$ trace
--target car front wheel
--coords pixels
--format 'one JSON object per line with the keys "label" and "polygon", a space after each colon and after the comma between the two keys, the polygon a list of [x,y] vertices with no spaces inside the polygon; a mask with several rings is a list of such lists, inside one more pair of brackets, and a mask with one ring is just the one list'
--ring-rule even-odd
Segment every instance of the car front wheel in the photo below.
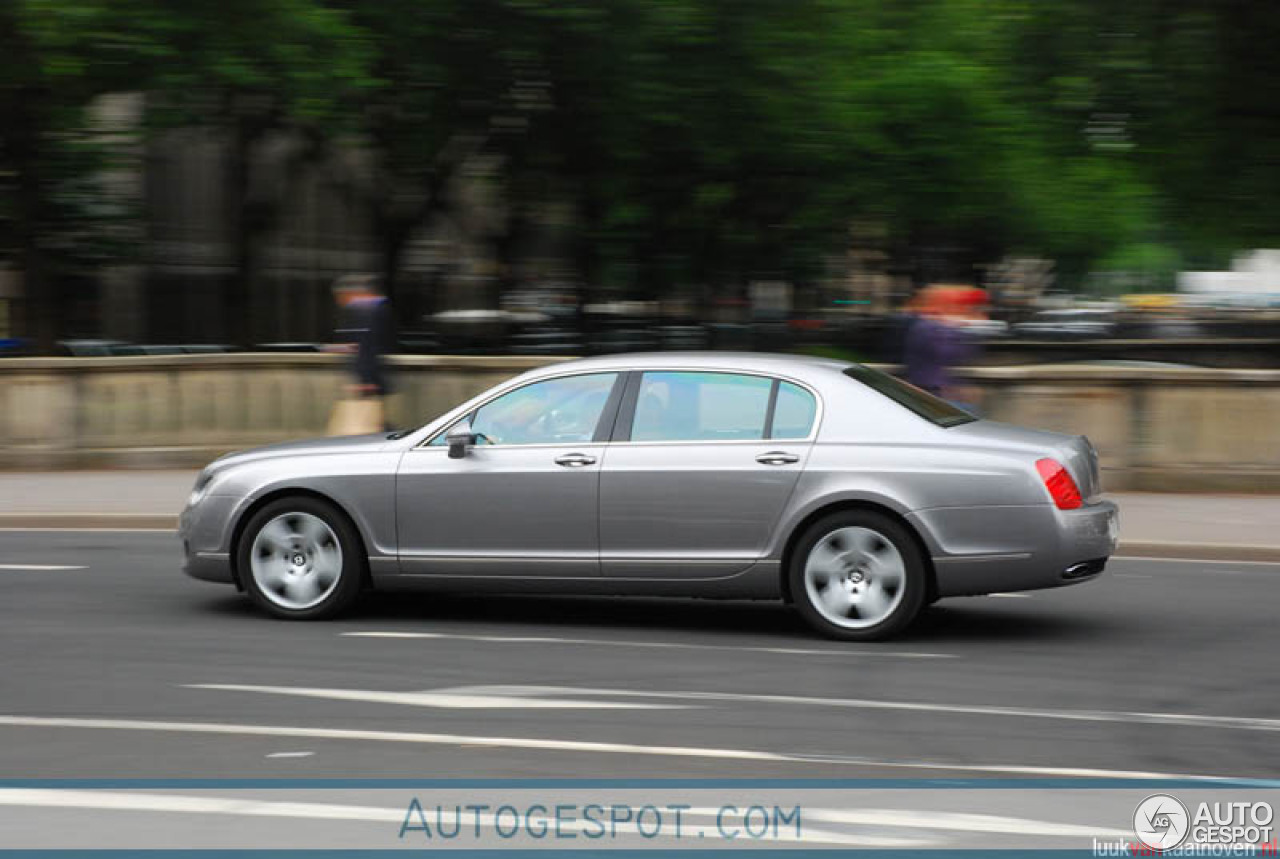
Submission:
{"label": "car front wheel", "polygon": [[798,611],[816,629],[832,638],[866,641],[884,639],[900,632],[917,616],[927,597],[927,579],[924,561],[918,546],[904,526],[883,514],[860,510],[835,513],[816,522],[803,534],[791,556],[789,574],[791,591]]}
{"label": "car front wheel", "polygon": [[294,619],[316,619],[332,617],[351,605],[359,594],[363,561],[359,538],[348,520],[327,503],[307,496],[274,500],[255,513],[244,529],[238,547],[237,566],[246,589],[255,603],[276,617]]}

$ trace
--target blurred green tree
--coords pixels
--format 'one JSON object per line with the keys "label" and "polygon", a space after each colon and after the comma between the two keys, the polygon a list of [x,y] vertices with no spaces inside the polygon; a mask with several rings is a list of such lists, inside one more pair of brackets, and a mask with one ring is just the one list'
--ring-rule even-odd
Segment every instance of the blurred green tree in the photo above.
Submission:
{"label": "blurred green tree", "polygon": [[[302,173],[338,144],[363,151],[349,186],[364,193],[390,287],[399,284],[404,250],[417,231],[448,208],[455,180],[495,184],[507,211],[506,225],[490,238],[502,272],[511,272],[529,225],[556,203],[574,213],[560,228],[583,283],[656,298],[675,284],[734,290],[753,278],[810,279],[828,254],[845,250],[851,223],[870,224],[903,270],[942,249],[957,272],[1011,253],[1050,255],[1071,281],[1100,266],[1141,265],[1165,279],[1180,264],[1219,264],[1236,248],[1274,243],[1280,168],[1270,146],[1280,129],[1280,60],[1268,41],[1280,34],[1280,10],[1272,6],[1135,0],[1120,7],[1102,0],[790,0],[383,0],[374,4],[347,0],[192,0],[182,5],[153,0],[8,0],[0,12],[0,253],[27,274],[29,329],[50,340],[56,297],[43,287],[53,269],[79,257],[106,259],[90,225],[128,214],[106,206],[87,180],[104,166],[86,111],[103,92],[146,91],[150,132],[180,124],[212,127],[228,143],[226,221],[236,251],[228,299],[237,342],[250,341],[248,299],[258,276],[260,249]],[[256,187],[254,166],[271,140],[291,140],[285,182]]]}
{"label": "blurred green tree", "polygon": [[0,261],[22,274],[23,294],[15,327],[40,351],[49,352],[55,339],[61,279],[70,271],[109,260],[121,252],[108,228],[128,214],[95,179],[110,163],[111,147],[89,111],[95,99],[106,93],[133,86],[132,38],[118,20],[110,2],[85,2],[69,6],[47,0],[8,0],[0,6]]}
{"label": "blurred green tree", "polygon": [[[225,139],[227,149],[225,218],[234,251],[233,273],[225,293],[232,342],[242,346],[253,342],[250,294],[259,278],[263,240],[275,226],[287,201],[296,194],[305,171],[323,159],[333,143],[356,129],[352,116],[360,91],[373,86],[367,33],[352,23],[344,11],[319,0],[188,0],[179,5],[159,0],[127,0],[133,5],[129,30],[148,60],[138,83],[148,92],[148,117],[151,130],[188,126],[211,128]],[[255,165],[266,146],[284,142],[290,144],[282,175],[269,182],[255,182]]]}
{"label": "blurred green tree", "polygon": [[197,0],[177,5],[159,0],[76,0],[9,0],[0,7],[0,181],[12,188],[5,196],[0,249],[24,273],[26,301],[21,328],[34,338],[39,351],[50,351],[56,330],[55,268],[64,268],[94,248],[85,225],[91,217],[122,216],[93,182],[106,164],[89,111],[95,99],[109,92],[146,91],[150,130],[178,125],[212,126],[225,132],[229,142],[227,221],[235,250],[234,273],[227,294],[234,343],[250,342],[248,296],[256,276],[260,241],[279,209],[280,198],[253,190],[250,177],[255,151],[274,132],[293,132],[309,144],[296,148],[295,167],[317,157],[323,143],[343,132],[344,98],[368,83],[362,33],[349,25],[342,13],[312,0],[282,0],[267,4],[237,0]]}

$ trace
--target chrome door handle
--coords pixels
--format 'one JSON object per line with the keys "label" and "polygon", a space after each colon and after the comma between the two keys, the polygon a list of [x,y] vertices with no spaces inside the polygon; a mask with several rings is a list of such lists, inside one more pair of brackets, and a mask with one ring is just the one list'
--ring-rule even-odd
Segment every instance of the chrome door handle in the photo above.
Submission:
{"label": "chrome door handle", "polygon": [[556,464],[566,467],[574,468],[594,464],[597,458],[579,453],[572,453],[560,456],[555,459]]}
{"label": "chrome door handle", "polygon": [[758,463],[775,466],[796,463],[799,459],[798,455],[793,454],[781,451],[771,451],[755,457]]}

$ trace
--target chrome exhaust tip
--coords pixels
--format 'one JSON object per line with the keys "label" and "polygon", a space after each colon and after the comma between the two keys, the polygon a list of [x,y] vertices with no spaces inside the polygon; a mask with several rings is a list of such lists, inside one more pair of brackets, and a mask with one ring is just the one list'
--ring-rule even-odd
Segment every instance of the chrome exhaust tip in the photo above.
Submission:
{"label": "chrome exhaust tip", "polygon": [[1081,562],[1070,566],[1061,573],[1061,578],[1066,581],[1072,581],[1090,577],[1100,574],[1105,568],[1107,558],[1102,558]]}

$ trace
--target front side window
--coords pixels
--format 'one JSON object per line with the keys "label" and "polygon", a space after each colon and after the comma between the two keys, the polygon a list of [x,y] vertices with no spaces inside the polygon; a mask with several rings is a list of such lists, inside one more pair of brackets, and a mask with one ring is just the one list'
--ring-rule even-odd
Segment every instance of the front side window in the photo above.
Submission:
{"label": "front side window", "polygon": [[727,373],[671,372],[645,372],[639,388],[631,434],[631,441],[702,441],[763,439],[772,385],[772,379]]}
{"label": "front side window", "polygon": [[[577,443],[592,441],[617,377],[617,373],[601,373],[556,378],[527,385],[503,395],[479,408],[471,417],[473,431],[477,436],[477,444],[510,445]],[[431,445],[445,445],[446,431],[432,440]]]}

